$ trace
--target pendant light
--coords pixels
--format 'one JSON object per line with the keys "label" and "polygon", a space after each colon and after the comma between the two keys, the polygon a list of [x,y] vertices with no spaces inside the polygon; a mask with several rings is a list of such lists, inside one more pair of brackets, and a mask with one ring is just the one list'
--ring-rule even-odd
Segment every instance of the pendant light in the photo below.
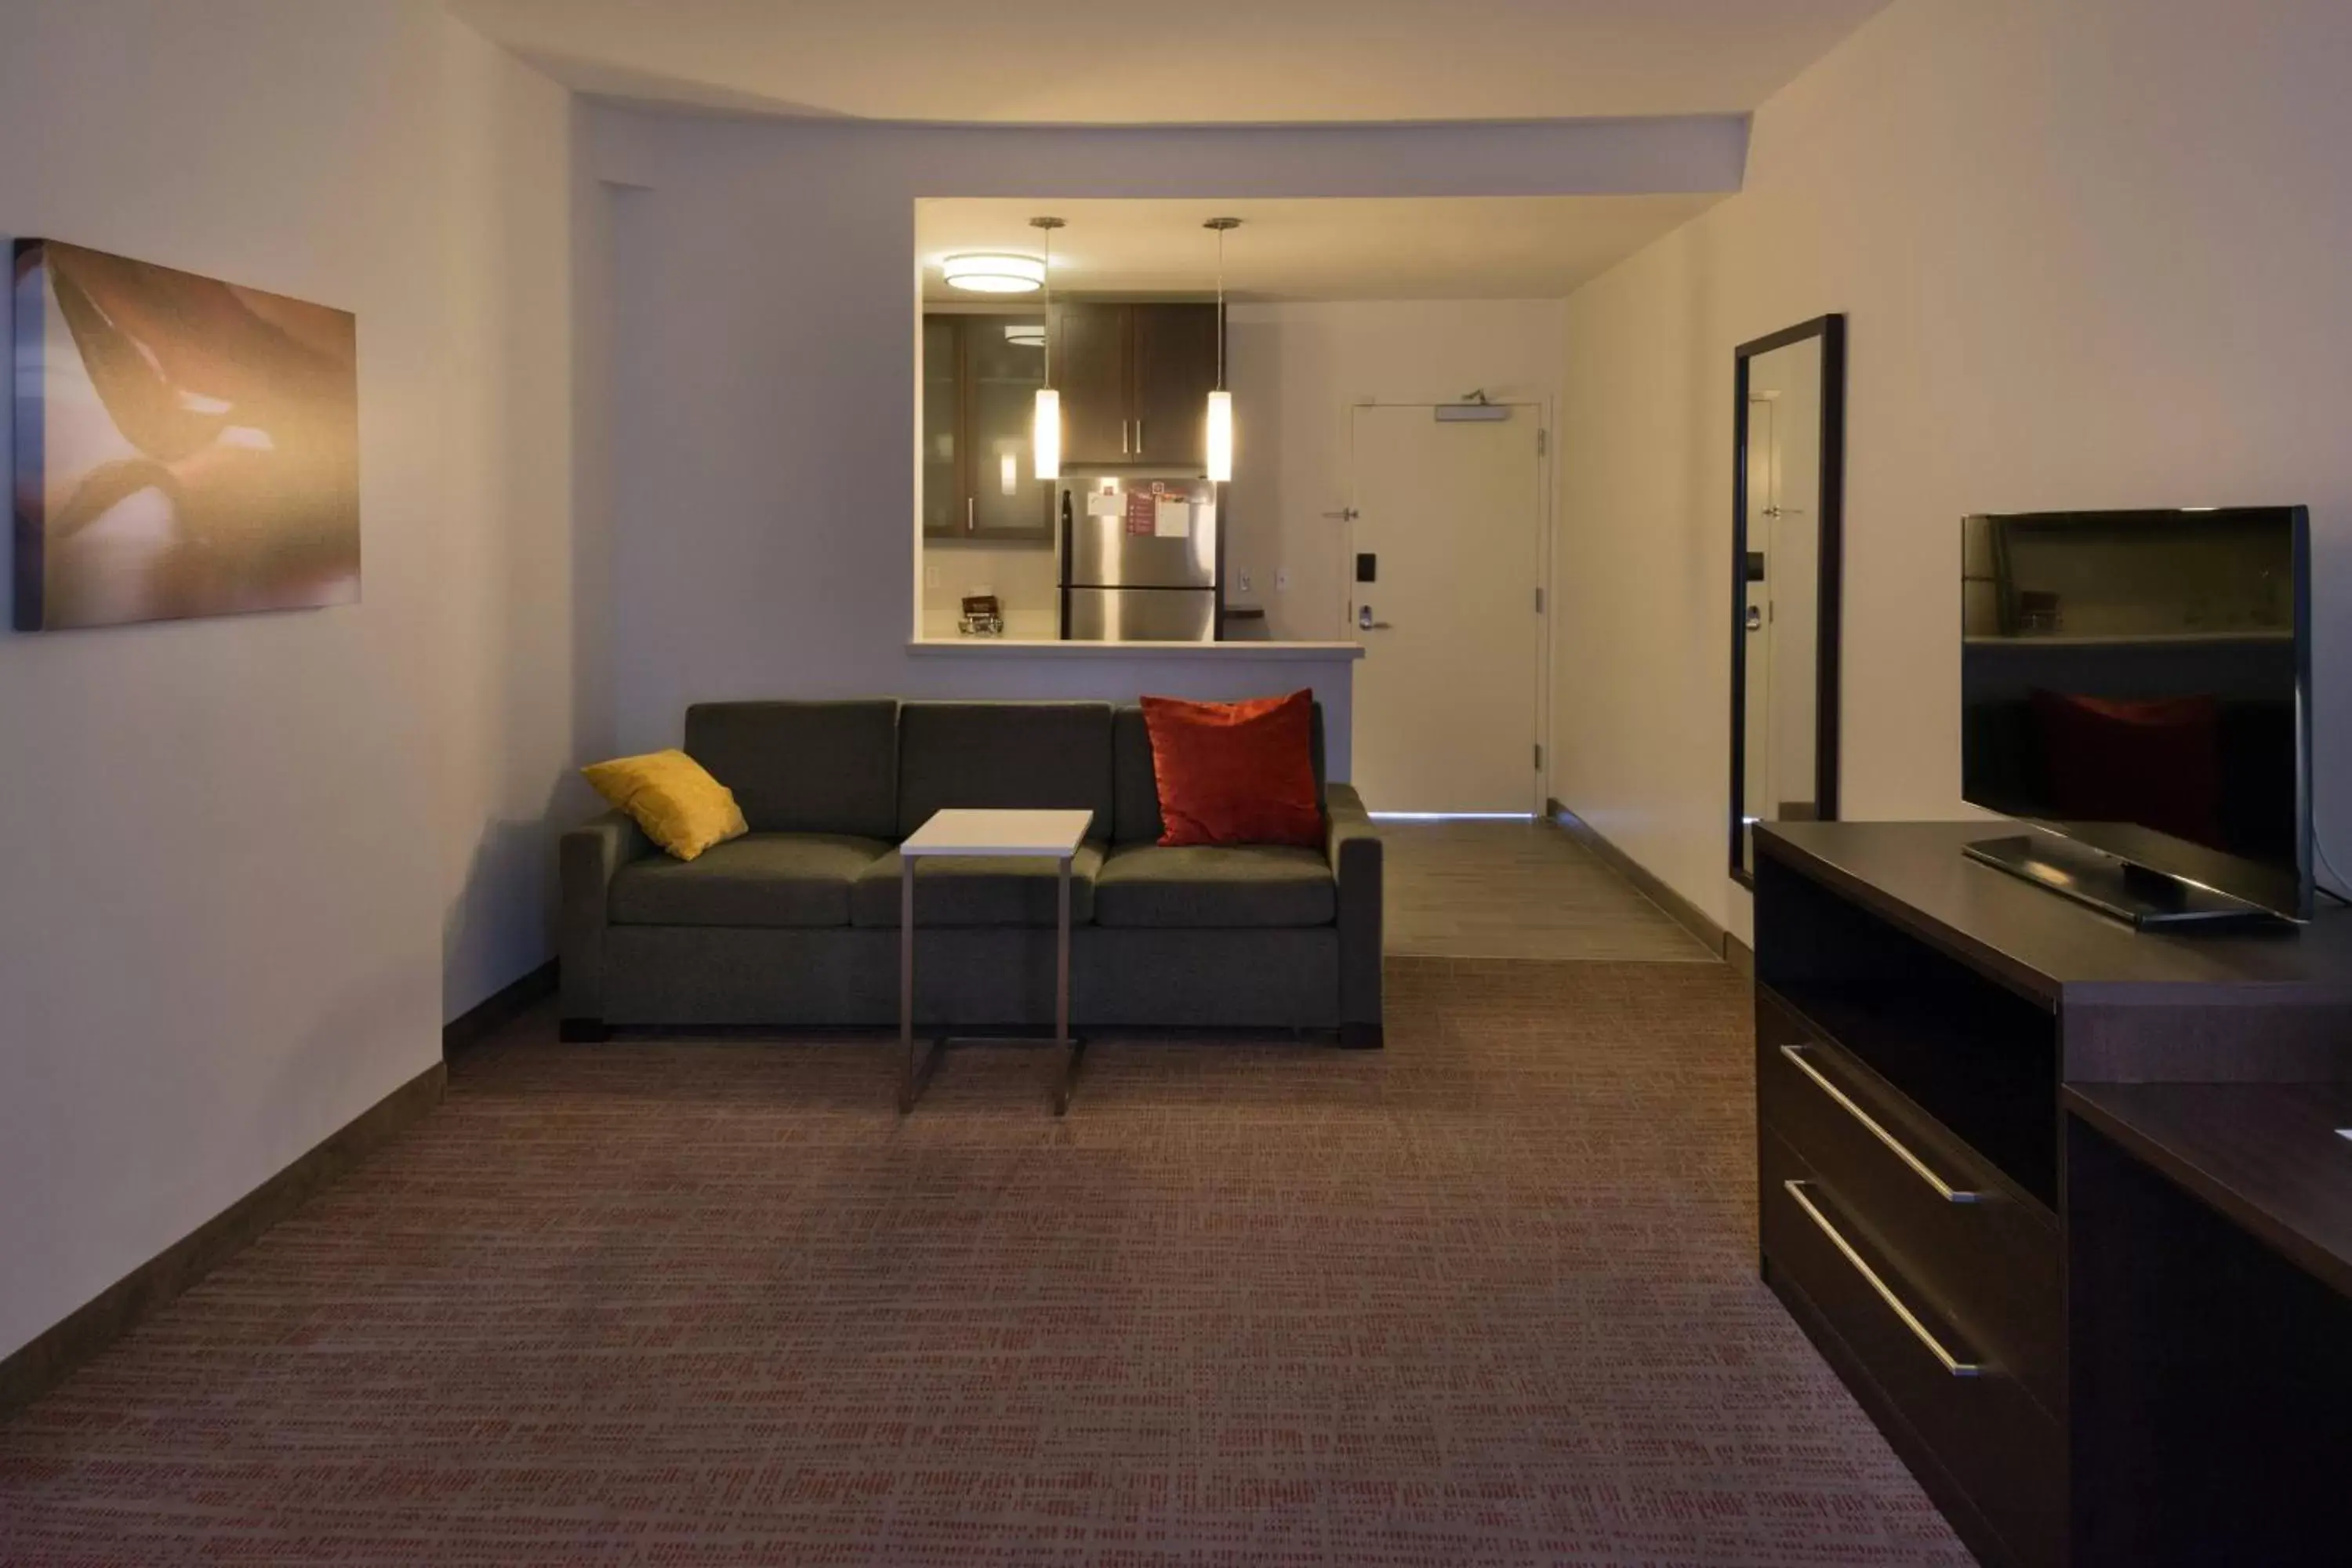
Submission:
{"label": "pendant light", "polygon": [[1044,282],[1046,330],[1045,346],[1044,384],[1035,392],[1033,423],[1034,477],[1043,481],[1060,479],[1062,454],[1062,426],[1059,396],[1052,383],[1051,332],[1051,233],[1065,226],[1064,220],[1048,216],[1031,218],[1031,226],[1043,232],[1045,253],[1041,271]]}
{"label": "pendant light", "polygon": [[1227,482],[1232,479],[1234,453],[1234,417],[1231,395],[1224,384],[1225,304],[1223,273],[1224,234],[1240,226],[1242,220],[1232,216],[1209,219],[1204,226],[1217,233],[1217,384],[1207,397],[1207,478],[1213,482]]}

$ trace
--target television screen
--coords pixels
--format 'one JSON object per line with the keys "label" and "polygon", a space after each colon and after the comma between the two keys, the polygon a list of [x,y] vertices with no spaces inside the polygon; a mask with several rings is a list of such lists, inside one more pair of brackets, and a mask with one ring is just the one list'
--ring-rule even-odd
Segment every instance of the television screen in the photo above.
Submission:
{"label": "television screen", "polygon": [[1976,515],[1963,523],[1963,796],[1974,805],[2038,823],[2151,870],[2183,878],[2293,919],[2309,919],[2312,898],[2309,812],[2307,515],[2300,507]]}

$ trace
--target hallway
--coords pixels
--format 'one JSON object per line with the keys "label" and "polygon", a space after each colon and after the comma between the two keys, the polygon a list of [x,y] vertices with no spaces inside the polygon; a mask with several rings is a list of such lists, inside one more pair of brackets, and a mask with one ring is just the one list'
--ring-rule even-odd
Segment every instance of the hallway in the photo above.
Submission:
{"label": "hallway", "polygon": [[1610,962],[1711,962],[1717,955],[1619,874],[1552,823],[1499,820],[1382,821],[1379,825],[1385,846],[1386,952],[1400,956]]}

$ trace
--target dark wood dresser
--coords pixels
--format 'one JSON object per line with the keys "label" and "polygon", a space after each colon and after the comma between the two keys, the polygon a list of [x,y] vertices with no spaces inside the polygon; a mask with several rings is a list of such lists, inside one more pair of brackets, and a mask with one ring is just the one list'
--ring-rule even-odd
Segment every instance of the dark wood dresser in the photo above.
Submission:
{"label": "dark wood dresser", "polygon": [[[2068,1199],[2084,1136],[2068,1087],[2320,1084],[2352,1079],[2352,918],[2335,913],[2304,931],[2188,936],[2142,933],[1963,857],[1962,846],[1995,831],[1990,824],[1778,824],[1759,828],[1755,926],[1759,1237],[1763,1275],[1974,1551],[1986,1563],[2033,1565],[2157,1562],[2129,1505],[2098,1495],[2121,1477],[2162,1474],[2145,1453],[2126,1460],[2110,1431],[2139,1394],[2101,1384],[2094,1424],[2079,1374],[2106,1364],[2100,1310],[2069,1281],[2095,1237]],[[2178,1359],[2143,1353],[2131,1378],[2168,1387]],[[2352,1141],[2342,1166],[2306,1173],[2352,1203]],[[2352,1476],[2352,1452],[2333,1457]]]}

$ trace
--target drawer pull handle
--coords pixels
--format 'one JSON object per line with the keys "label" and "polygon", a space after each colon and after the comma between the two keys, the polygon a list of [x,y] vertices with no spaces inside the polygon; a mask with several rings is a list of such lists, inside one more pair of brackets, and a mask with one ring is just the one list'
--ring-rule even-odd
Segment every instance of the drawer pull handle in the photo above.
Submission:
{"label": "drawer pull handle", "polygon": [[1783,1186],[1816,1226],[1825,1235],[1855,1270],[1953,1378],[1974,1378],[1985,1370],[1980,1364],[1958,1361],[1892,1290],[1808,1196],[1806,1181],[1784,1180]]}
{"label": "drawer pull handle", "polygon": [[1954,1204],[1975,1204],[1984,1201],[1987,1195],[1981,1192],[1955,1189],[1805,1058],[1803,1046],[1781,1045],[1780,1051],[1825,1094],[1848,1113],[1937,1194],[1943,1201]]}

